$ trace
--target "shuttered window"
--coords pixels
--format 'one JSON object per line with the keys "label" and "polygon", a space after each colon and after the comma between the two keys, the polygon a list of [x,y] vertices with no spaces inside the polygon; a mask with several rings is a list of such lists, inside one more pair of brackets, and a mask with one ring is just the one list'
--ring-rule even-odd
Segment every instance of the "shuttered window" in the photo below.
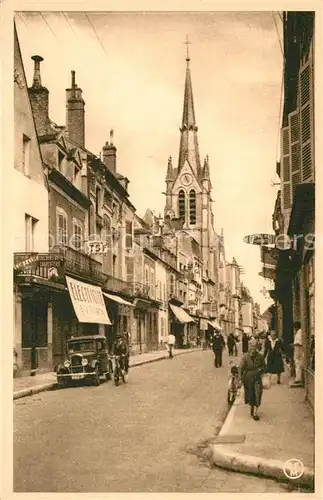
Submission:
{"label": "shuttered window", "polygon": [[81,222],[76,220],[73,220],[73,247],[77,250],[82,250],[83,238],[83,227]]}
{"label": "shuttered window", "polygon": [[126,221],[126,249],[132,249],[132,245],[133,241],[132,236],[132,222],[130,221]]}
{"label": "shuttered window", "polygon": [[194,190],[191,190],[189,196],[189,210],[190,220],[190,224],[196,224],[196,194]]}
{"label": "shuttered window", "polygon": [[179,218],[185,218],[185,192],[182,190],[180,190],[179,193],[178,202],[178,206]]}
{"label": "shuttered window", "polygon": [[134,262],[133,258],[129,257],[125,257],[126,273],[126,277],[127,283],[133,283],[134,279]]}
{"label": "shuttered window", "polygon": [[282,176],[282,192],[283,210],[291,210],[291,199],[290,164],[290,153],[289,126],[282,128],[281,133],[281,154]]}
{"label": "shuttered window", "polygon": [[62,209],[58,207],[56,213],[56,226],[57,244],[60,245],[67,245],[68,243],[68,231],[67,220],[67,216],[66,212]]}
{"label": "shuttered window", "polygon": [[299,75],[300,110],[300,120],[301,142],[300,146],[301,152],[301,176],[302,182],[314,181],[314,103],[313,80],[312,57],[301,67]]}
{"label": "shuttered window", "polygon": [[289,137],[290,157],[291,192],[292,200],[295,193],[296,186],[301,182],[301,168],[300,145],[300,117],[299,108],[297,110],[289,114]]}

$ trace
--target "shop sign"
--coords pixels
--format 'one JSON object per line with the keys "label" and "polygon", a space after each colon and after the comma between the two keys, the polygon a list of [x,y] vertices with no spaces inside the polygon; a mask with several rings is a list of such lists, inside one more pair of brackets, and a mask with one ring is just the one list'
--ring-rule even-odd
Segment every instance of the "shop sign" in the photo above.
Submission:
{"label": "shop sign", "polygon": [[264,264],[264,267],[276,267],[279,252],[277,248],[268,247],[266,246],[262,246],[261,249],[261,260]]}
{"label": "shop sign", "polygon": [[248,235],[243,238],[243,241],[248,244],[259,245],[275,245],[276,239],[276,235],[269,234],[263,233],[265,234],[256,234]]}

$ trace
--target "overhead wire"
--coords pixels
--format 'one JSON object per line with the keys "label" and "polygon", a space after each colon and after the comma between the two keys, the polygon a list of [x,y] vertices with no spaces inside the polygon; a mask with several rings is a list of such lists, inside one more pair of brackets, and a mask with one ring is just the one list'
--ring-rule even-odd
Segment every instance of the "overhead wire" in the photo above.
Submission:
{"label": "overhead wire", "polygon": [[94,26],[90,19],[90,18],[86,12],[84,12],[85,16],[87,19],[94,32],[95,35],[102,48],[105,53],[105,54],[108,58],[108,53],[107,53],[105,48]]}
{"label": "overhead wire", "polygon": [[55,33],[47,21],[45,17],[42,13],[41,11],[40,14],[40,15],[51,32],[56,39],[58,40],[58,39]]}

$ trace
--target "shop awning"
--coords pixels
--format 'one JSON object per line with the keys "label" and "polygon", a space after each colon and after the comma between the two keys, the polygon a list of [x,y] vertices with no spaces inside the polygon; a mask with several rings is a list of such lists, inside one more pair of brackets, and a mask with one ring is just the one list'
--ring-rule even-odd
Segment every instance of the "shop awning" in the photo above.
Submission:
{"label": "shop awning", "polygon": [[195,324],[195,321],[185,310],[180,307],[176,306],[172,304],[169,304],[170,307],[176,317],[179,321],[181,323],[189,323],[194,322]]}
{"label": "shop awning", "polygon": [[132,307],[134,307],[134,304],[131,303],[120,297],[116,295],[111,295],[105,292],[103,292],[103,295],[109,299],[120,304]]}
{"label": "shop awning", "polygon": [[217,330],[221,330],[221,327],[217,320],[212,320],[214,321],[208,320],[209,325],[216,329]]}
{"label": "shop awning", "polygon": [[101,288],[87,283],[82,282],[66,276],[67,285],[70,296],[77,318],[80,323],[91,323],[112,325],[112,324],[108,315]]}

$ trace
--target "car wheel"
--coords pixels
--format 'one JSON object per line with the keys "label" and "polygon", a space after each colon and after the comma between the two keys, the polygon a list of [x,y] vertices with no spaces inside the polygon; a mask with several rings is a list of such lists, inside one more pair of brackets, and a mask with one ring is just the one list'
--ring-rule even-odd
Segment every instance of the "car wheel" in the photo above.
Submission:
{"label": "car wheel", "polygon": [[94,384],[95,386],[99,386],[100,384],[100,377],[99,372],[99,368],[98,365],[95,369]]}

